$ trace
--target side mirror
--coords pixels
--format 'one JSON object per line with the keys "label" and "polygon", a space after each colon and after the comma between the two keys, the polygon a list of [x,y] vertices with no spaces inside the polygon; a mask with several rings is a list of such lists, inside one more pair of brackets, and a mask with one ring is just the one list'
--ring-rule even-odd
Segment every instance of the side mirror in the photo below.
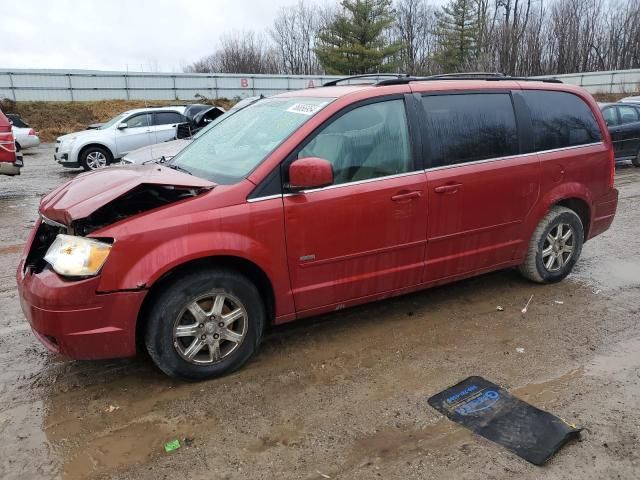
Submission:
{"label": "side mirror", "polygon": [[117,129],[122,130],[122,129],[126,129],[128,127],[127,123],[123,122],[117,125]]}
{"label": "side mirror", "polygon": [[316,157],[309,157],[296,160],[289,166],[289,190],[296,191],[324,187],[333,184],[334,179],[332,166],[327,160]]}

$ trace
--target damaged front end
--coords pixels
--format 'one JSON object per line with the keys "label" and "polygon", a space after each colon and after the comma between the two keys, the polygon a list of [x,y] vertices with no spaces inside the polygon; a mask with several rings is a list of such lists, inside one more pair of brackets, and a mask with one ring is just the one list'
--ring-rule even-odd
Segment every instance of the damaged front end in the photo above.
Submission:
{"label": "damaged front end", "polygon": [[[88,238],[92,233],[122,220],[172,204],[193,198],[212,189],[216,186],[209,181],[157,165],[153,165],[132,169],[123,169],[113,168],[81,175],[47,195],[41,202],[40,217],[24,262],[23,271],[31,270],[32,273],[40,273],[48,263],[45,259],[58,237],[72,242],[76,238],[77,249],[100,246],[100,242],[108,248],[114,239],[96,237]],[[63,246],[63,253],[72,247]]]}
{"label": "damaged front end", "polygon": [[160,207],[196,196],[207,190],[200,188],[188,188],[165,185],[147,185],[143,184],[101,207],[87,217],[73,222],[72,228],[76,235],[85,236],[104,227],[125,219]]}

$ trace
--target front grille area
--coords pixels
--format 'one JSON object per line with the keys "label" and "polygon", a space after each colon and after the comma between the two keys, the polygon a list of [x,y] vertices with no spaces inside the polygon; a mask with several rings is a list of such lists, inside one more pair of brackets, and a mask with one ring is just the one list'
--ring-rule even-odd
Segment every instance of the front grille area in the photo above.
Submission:
{"label": "front grille area", "polygon": [[33,273],[38,273],[42,271],[45,266],[44,256],[58,234],[67,234],[67,228],[63,226],[51,225],[42,221],[39,226],[32,243],[24,265],[24,270],[31,269]]}

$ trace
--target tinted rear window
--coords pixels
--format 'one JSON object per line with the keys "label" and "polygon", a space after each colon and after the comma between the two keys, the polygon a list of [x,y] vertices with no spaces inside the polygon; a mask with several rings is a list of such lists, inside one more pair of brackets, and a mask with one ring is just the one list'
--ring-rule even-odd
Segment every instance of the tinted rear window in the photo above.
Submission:
{"label": "tinted rear window", "polygon": [[154,125],[164,125],[182,123],[184,117],[176,112],[157,112],[154,116]]}
{"label": "tinted rear window", "polygon": [[577,96],[570,93],[553,91],[530,91],[523,91],[531,113],[534,133],[534,144],[537,151],[554,149],[587,144],[601,141],[601,133],[592,111],[584,101]]}
{"label": "tinted rear window", "polygon": [[429,155],[433,166],[451,165],[461,163],[518,154],[518,141],[515,116],[510,95],[505,93],[480,93],[478,94],[460,94],[423,96],[422,103],[427,119],[424,130],[427,138]]}

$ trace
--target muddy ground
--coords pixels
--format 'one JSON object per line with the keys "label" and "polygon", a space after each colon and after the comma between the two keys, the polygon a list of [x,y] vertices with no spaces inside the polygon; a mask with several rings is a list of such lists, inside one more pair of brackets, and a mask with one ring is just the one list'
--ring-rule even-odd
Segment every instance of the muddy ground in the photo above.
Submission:
{"label": "muddy ground", "polygon": [[[222,379],[189,385],[163,377],[144,356],[126,361],[73,362],[48,353],[29,331],[20,310],[13,274],[41,195],[76,174],[53,163],[51,146],[46,145],[26,155],[23,176],[0,180],[0,479],[64,478],[169,479],[366,479],[379,478],[636,479],[640,475],[640,170],[625,164],[618,168],[616,182],[621,193],[619,212],[611,231],[587,243],[575,273],[558,285],[539,286],[523,281],[513,270],[501,272],[275,329],[265,340],[259,353],[240,371]],[[584,428],[581,440],[568,445],[544,467],[537,467],[449,422],[426,404],[426,398],[470,375],[482,375],[528,401]],[[171,454],[163,453],[164,442],[176,438],[189,441]],[[525,315],[520,311],[532,294],[532,301]]]}

